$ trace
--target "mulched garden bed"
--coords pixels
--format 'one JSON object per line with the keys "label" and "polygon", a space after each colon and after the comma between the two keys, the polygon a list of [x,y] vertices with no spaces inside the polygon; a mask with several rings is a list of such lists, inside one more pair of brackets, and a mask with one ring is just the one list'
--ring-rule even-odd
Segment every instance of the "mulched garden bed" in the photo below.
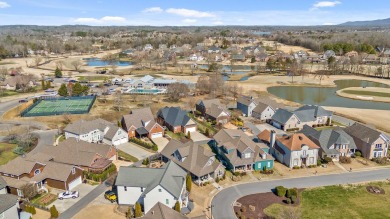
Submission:
{"label": "mulched garden bed", "polygon": [[376,194],[385,194],[384,188],[383,190],[382,188],[375,186],[367,186],[366,188],[369,193]]}
{"label": "mulched garden bed", "polygon": [[[272,192],[267,192],[269,193],[264,193],[249,195],[241,198],[236,201],[241,204],[241,207],[237,206],[234,206],[234,213],[235,211],[237,217],[241,216],[242,215],[246,217],[244,218],[250,219],[248,218],[255,219],[271,219],[272,217],[267,216],[264,212],[263,210],[269,206],[276,203],[284,205],[295,206],[299,205],[300,201],[299,197],[296,202],[297,203],[291,204],[286,204],[285,202],[286,198],[284,197],[280,197],[275,194]],[[255,207],[254,211],[250,210],[250,205]],[[304,190],[300,189],[298,189],[299,193],[300,193]],[[243,206],[244,208],[244,213],[243,210]]]}

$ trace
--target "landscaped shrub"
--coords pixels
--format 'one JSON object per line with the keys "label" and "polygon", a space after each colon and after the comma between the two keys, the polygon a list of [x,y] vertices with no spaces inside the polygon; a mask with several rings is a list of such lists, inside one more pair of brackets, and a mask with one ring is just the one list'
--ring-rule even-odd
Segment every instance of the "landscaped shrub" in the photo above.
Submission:
{"label": "landscaped shrub", "polygon": [[237,171],[232,174],[235,176],[239,176],[240,174],[240,172],[237,172]]}
{"label": "landscaped shrub", "polygon": [[300,169],[300,167],[298,166],[294,166],[293,169]]}
{"label": "landscaped shrub", "polygon": [[277,196],[282,197],[284,197],[286,194],[287,190],[288,189],[282,186],[278,186],[275,188]]}
{"label": "landscaped shrub", "polygon": [[246,206],[242,206],[241,208],[241,212],[245,213],[247,209],[246,210]]}
{"label": "landscaped shrub", "polygon": [[56,208],[54,204],[50,209],[51,218],[58,218],[59,214],[58,210]]}
{"label": "landscaped shrub", "polygon": [[359,151],[356,151],[355,154],[356,157],[361,157],[362,155],[363,154]]}
{"label": "landscaped shrub", "polygon": [[318,166],[316,165],[309,165],[308,168],[316,168]]}
{"label": "landscaped shrub", "polygon": [[[137,144],[148,149],[151,149],[156,151],[159,150],[158,149],[157,145],[156,145],[152,143],[148,143],[136,138],[130,138],[129,141]],[[155,150],[156,148],[157,150]]]}
{"label": "landscaped shrub", "polygon": [[142,164],[145,165],[149,165],[150,161],[149,163],[149,158],[147,158],[143,160]]}
{"label": "landscaped shrub", "polygon": [[386,157],[377,157],[379,158],[374,158],[370,160],[374,162],[375,162],[382,165],[389,163],[388,162]]}
{"label": "landscaped shrub", "polygon": [[286,191],[286,196],[287,198],[291,198],[293,196],[297,196],[298,194],[298,190],[295,188],[291,188]]}
{"label": "landscaped shrub", "polygon": [[288,197],[285,201],[285,203],[290,204],[291,204],[291,199],[289,198]]}
{"label": "landscaped shrub", "polygon": [[286,129],[286,131],[291,132],[299,130],[299,128],[289,128],[291,129]]}
{"label": "landscaped shrub", "polygon": [[322,164],[320,159],[317,159],[317,166],[320,166]]}
{"label": "landscaped shrub", "polygon": [[333,162],[332,158],[328,157],[325,156],[322,161],[323,163],[327,164]]}
{"label": "landscaped shrub", "polygon": [[97,182],[101,182],[105,180],[110,176],[112,175],[112,173],[116,172],[117,169],[115,165],[113,163],[108,169],[103,172],[99,174],[93,173],[86,171],[84,171],[84,175],[86,179],[92,180]]}
{"label": "landscaped shrub", "polygon": [[297,196],[291,196],[290,200],[291,198],[291,202],[292,204],[296,203],[297,199]]}
{"label": "landscaped shrub", "polygon": [[344,156],[340,156],[339,158],[339,162],[342,163],[347,163],[348,164],[352,162],[351,158],[349,157]]}

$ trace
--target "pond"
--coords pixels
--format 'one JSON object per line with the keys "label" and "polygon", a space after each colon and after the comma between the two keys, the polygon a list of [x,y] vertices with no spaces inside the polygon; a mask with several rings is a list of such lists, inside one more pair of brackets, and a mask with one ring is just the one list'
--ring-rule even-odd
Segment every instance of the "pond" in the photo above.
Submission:
{"label": "pond", "polygon": [[[243,71],[255,71],[257,68],[257,66],[253,65],[232,65],[234,66],[228,65],[223,65],[222,70],[222,71],[228,73],[226,72]],[[202,64],[197,67],[201,69],[206,69],[206,71],[209,67],[209,65],[207,64]]]}
{"label": "pond", "polygon": [[341,97],[336,94],[336,91],[342,89],[350,87],[379,87],[390,88],[390,86],[382,83],[368,81],[362,80],[336,80],[335,83],[337,87],[315,87],[293,86],[276,86],[268,88],[268,92],[280,98],[299,103],[304,104],[341,107],[352,108],[373,109],[386,110],[390,110],[390,103],[375,102],[359,100],[352,99]]}
{"label": "pond", "polygon": [[109,66],[113,65],[120,66],[128,66],[132,65],[132,63],[127,61],[117,61],[113,60],[113,61],[102,60],[98,58],[88,58],[84,59],[87,63],[88,66]]}

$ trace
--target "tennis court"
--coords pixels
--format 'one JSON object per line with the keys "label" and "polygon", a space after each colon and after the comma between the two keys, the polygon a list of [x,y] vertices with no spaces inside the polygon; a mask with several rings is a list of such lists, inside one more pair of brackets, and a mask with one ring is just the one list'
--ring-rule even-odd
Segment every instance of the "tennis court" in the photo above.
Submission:
{"label": "tennis court", "polygon": [[41,99],[39,100],[31,106],[24,111],[21,115],[22,117],[43,116],[57,115],[68,114],[83,114],[88,113],[93,104],[95,100],[95,96],[87,96],[83,97],[59,98]]}

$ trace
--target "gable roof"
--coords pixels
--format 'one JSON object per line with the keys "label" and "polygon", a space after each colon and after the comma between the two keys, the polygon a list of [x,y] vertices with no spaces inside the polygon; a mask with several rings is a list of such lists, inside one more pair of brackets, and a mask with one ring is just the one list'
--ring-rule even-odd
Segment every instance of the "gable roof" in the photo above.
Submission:
{"label": "gable roof", "polygon": [[149,107],[145,108],[133,109],[132,110],[131,114],[125,115],[123,116],[123,120],[125,124],[128,129],[132,126],[133,126],[137,129],[139,128],[148,126],[152,124],[154,125],[155,123],[154,117]]}
{"label": "gable roof", "polygon": [[94,161],[97,155],[98,155],[104,158],[110,158],[105,156],[112,150],[113,146],[102,144],[89,143],[84,141],[78,141],[74,138],[70,138],[59,143],[59,145],[55,147],[50,146],[45,148],[42,152],[52,157],[55,162],[57,162],[75,165],[89,167]]}
{"label": "gable roof", "polygon": [[182,188],[184,184],[187,173],[179,166],[173,162],[170,161],[161,168],[149,168],[127,167],[120,167],[115,184],[117,186],[140,187],[145,188],[143,194],[146,194],[159,185],[165,189],[176,198],[179,198]]}
{"label": "gable roof", "polygon": [[164,107],[158,111],[158,116],[159,116],[164,119],[164,121],[172,126],[185,126],[191,119],[187,114],[187,112],[183,110],[179,107]]}
{"label": "gable roof", "polygon": [[10,194],[0,194],[0,214],[6,211],[17,204],[18,200],[18,196],[17,196]]}
{"label": "gable roof", "polygon": [[278,109],[271,118],[275,121],[281,124],[286,124],[289,119],[294,115],[293,113],[285,109]]}
{"label": "gable roof", "polygon": [[207,114],[213,117],[214,118],[218,118],[219,114],[220,116],[222,112],[227,113],[225,114],[230,115],[230,112],[226,109],[227,108],[221,105],[213,104],[208,108],[208,109],[206,113]]}
{"label": "gable roof", "polygon": [[305,105],[297,109],[293,112],[300,120],[302,122],[314,121],[317,117],[328,116],[332,116],[333,114],[333,112],[326,110],[322,107],[317,105]]}
{"label": "gable roof", "polygon": [[105,131],[103,130],[108,126],[113,125],[113,123],[111,123],[105,120],[98,118],[100,119],[90,120],[79,120],[73,123],[67,125],[64,129],[65,132],[69,132],[80,135],[83,134],[85,134],[97,129],[101,131]]}
{"label": "gable roof", "polygon": [[247,106],[251,104],[251,103],[255,103],[256,104],[253,98],[248,96],[240,96],[239,98],[238,96],[237,102]]}
{"label": "gable roof", "polygon": [[0,176],[0,190],[6,187],[7,185],[6,181],[5,181],[1,175]]}
{"label": "gable roof", "polygon": [[302,147],[302,146],[306,145],[310,148],[313,149],[319,149],[320,147],[305,135],[301,133],[297,133],[289,136],[285,136],[277,138],[275,139],[281,143],[288,149],[291,151],[300,151]]}
{"label": "gable roof", "polygon": [[354,124],[344,129],[346,133],[347,133],[354,137],[363,141],[364,142],[371,144],[375,141],[381,136],[381,132],[378,131],[374,129],[364,125],[360,123],[355,122]]}
{"label": "gable roof", "polygon": [[269,107],[273,110],[274,110],[272,107],[264,103],[260,103],[262,102],[258,103],[257,105],[253,110],[253,112],[260,113],[265,112],[263,111]]}
{"label": "gable roof", "polygon": [[143,219],[187,219],[189,218],[183,215],[171,208],[159,202],[158,202],[145,214],[146,215],[140,218]]}
{"label": "gable roof", "polygon": [[[169,142],[161,152],[161,154],[174,162],[186,170],[190,172],[199,177],[204,175],[210,173],[214,172],[221,164],[216,161],[209,165],[207,165],[210,159],[216,155],[211,151],[206,149],[202,146],[196,144],[192,141],[185,143],[173,139]],[[184,161],[178,160],[174,155],[174,153],[179,153],[182,158],[185,158]]]}
{"label": "gable roof", "polygon": [[221,103],[219,99],[210,99],[206,100],[198,100],[196,104],[198,105],[202,104],[205,108],[207,108],[211,107],[212,104],[221,105]]}
{"label": "gable roof", "polygon": [[7,163],[7,164],[0,166],[0,172],[1,172],[18,176],[24,173],[30,173],[33,168],[37,162],[38,161],[22,158],[24,157],[19,156],[12,160]]}

